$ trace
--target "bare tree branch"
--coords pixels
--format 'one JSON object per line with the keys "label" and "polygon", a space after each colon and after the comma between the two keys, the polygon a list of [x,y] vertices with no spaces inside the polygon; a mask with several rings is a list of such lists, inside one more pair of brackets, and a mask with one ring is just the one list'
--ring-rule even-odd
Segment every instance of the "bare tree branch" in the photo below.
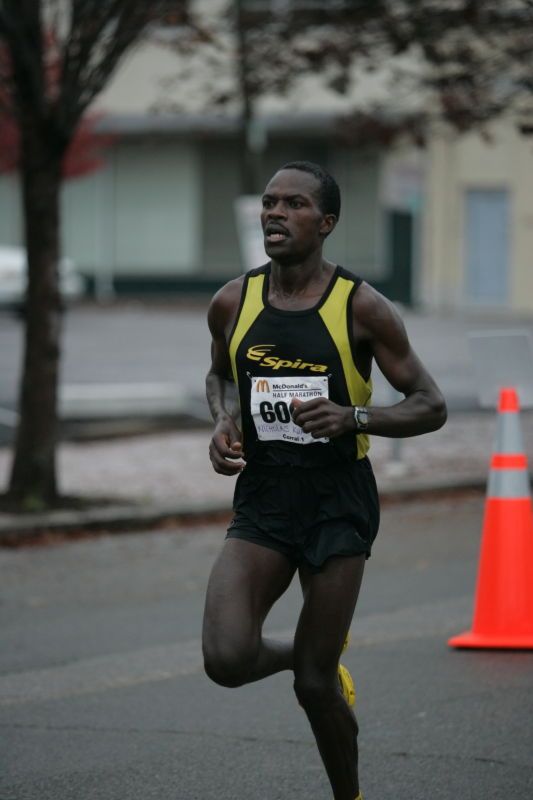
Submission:
{"label": "bare tree branch", "polygon": [[[148,4],[143,0],[108,0],[104,3],[92,2],[86,3],[81,0],[74,0],[72,9],[71,28],[65,48],[63,85],[58,107],[58,117],[67,130],[72,130],[83,112],[101,90],[128,49],[148,24],[162,15],[168,6],[168,0],[157,0]],[[183,1],[180,5],[185,12],[187,3]]]}
{"label": "bare tree branch", "polygon": [[81,86],[81,78],[83,71],[90,60],[93,49],[97,46],[106,27],[110,24],[110,20],[119,13],[121,8],[124,4],[119,0],[115,0],[111,3],[83,2],[83,0],[74,0],[72,7],[70,29],[65,43],[63,59],[63,75],[62,88],[57,107],[58,122],[68,130],[74,126],[81,113],[80,102],[80,93],[86,89]]}

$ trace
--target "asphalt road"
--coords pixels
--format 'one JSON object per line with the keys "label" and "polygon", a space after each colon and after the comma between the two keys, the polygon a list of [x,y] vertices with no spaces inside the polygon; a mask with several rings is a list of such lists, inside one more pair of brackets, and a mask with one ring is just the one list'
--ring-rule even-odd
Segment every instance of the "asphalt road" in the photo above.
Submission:
{"label": "asphalt road", "polygon": [[[224,534],[220,526],[108,536],[45,547],[0,551],[0,800],[210,800],[318,800],[332,797],[306,721],[294,699],[288,672],[236,691],[212,685],[202,673],[198,635],[207,576]],[[382,528],[367,570],[345,663],[357,678],[361,779],[366,800],[524,800],[533,796],[533,652],[458,652],[447,649],[447,637],[469,626],[481,528],[482,500],[474,497],[385,507]],[[301,602],[295,585],[273,610],[266,628],[289,637]]]}

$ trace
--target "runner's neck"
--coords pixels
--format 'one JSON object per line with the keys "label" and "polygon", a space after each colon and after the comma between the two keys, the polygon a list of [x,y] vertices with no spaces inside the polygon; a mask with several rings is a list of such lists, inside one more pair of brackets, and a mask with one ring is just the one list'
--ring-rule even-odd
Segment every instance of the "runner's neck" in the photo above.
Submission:
{"label": "runner's neck", "polygon": [[282,266],[273,261],[271,265],[268,298],[272,305],[277,306],[277,301],[283,304],[306,299],[311,299],[315,300],[321,297],[326,290],[333,274],[335,266],[329,262],[322,259],[319,264],[310,264],[306,263],[292,266]]}

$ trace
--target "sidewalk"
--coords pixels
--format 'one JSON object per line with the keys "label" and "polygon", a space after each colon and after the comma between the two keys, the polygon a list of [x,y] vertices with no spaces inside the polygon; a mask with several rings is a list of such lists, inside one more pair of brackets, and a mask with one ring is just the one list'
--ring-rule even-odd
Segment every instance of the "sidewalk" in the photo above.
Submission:
{"label": "sidewalk", "polygon": [[[45,514],[17,516],[0,513],[0,537],[6,538],[10,533],[43,529],[134,527],[168,517],[211,514],[230,511],[235,479],[217,475],[212,469],[208,458],[209,430],[165,433],[87,443],[63,443],[59,449],[59,474],[62,493],[90,498],[117,498],[115,503],[106,502],[85,511],[58,511]],[[474,488],[483,489],[486,481],[496,419],[492,413],[452,413],[445,427],[435,433],[401,441],[401,462],[393,461],[394,441],[373,436],[370,454],[383,500],[436,491]],[[533,460],[533,412],[522,412],[521,419],[530,465]],[[7,485],[11,452],[3,447],[0,451],[0,487]]]}

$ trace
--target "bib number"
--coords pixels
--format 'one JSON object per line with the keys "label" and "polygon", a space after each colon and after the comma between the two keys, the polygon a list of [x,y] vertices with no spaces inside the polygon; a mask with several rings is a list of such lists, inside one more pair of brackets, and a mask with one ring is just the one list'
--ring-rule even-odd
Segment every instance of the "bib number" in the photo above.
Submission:
{"label": "bib number", "polygon": [[319,397],[329,397],[328,379],[326,376],[307,376],[302,378],[282,377],[251,377],[251,398],[250,407],[259,440],[264,441],[284,441],[300,444],[306,444],[330,441],[326,438],[315,438],[293,422],[291,414],[290,404],[294,398],[306,401]]}

